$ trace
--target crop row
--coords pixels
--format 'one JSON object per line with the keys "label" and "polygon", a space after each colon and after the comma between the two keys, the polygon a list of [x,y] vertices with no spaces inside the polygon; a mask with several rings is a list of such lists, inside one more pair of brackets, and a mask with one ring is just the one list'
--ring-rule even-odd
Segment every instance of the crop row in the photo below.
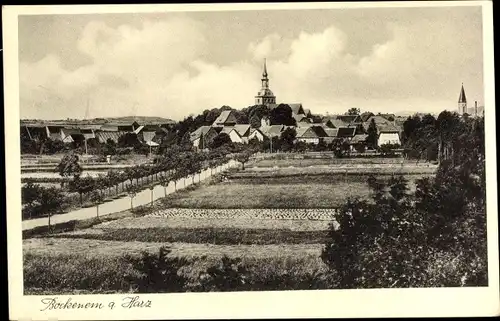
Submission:
{"label": "crop row", "polygon": [[271,219],[294,220],[333,220],[337,209],[263,209],[198,209],[176,208],[169,208],[165,209],[157,210],[147,216],[152,217],[181,218],[195,218],[230,219],[244,218],[245,219]]}

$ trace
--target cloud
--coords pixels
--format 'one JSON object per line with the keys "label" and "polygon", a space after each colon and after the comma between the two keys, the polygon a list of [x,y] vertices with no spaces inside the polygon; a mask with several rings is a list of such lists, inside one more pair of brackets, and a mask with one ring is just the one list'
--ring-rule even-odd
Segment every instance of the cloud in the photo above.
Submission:
{"label": "cloud", "polygon": [[63,68],[59,56],[51,54],[36,62],[21,62],[20,69],[21,116],[47,118],[84,117],[88,103],[90,117],[104,117],[130,114],[159,116],[181,119],[189,114],[224,105],[240,108],[253,104],[255,94],[259,91],[262,59],[267,57],[271,88],[276,95],[278,102],[300,102],[317,112],[342,112],[353,106],[374,111],[406,110],[410,107],[423,110],[436,107],[428,103],[443,104],[449,100],[453,109],[458,91],[455,83],[478,72],[477,52],[467,47],[467,42],[474,40],[469,36],[459,36],[454,26],[424,21],[408,25],[388,24],[390,37],[380,41],[365,55],[350,52],[349,35],[335,25],[313,32],[302,31],[294,38],[287,38],[277,32],[249,42],[246,54],[225,65],[212,62],[210,48],[219,44],[207,41],[208,27],[195,20],[181,17],[166,20],[146,21],[140,26],[124,25],[114,27],[95,21],[87,24],[78,39],[76,50],[90,57],[93,63],[70,70]]}

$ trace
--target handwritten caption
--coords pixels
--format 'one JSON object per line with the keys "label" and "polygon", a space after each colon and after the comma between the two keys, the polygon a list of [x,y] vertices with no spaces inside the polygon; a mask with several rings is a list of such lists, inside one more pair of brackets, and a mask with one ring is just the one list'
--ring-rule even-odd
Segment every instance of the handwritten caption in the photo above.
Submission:
{"label": "handwritten caption", "polygon": [[128,296],[119,301],[110,301],[106,302],[98,301],[77,301],[72,299],[71,297],[65,300],[58,299],[57,297],[49,297],[41,299],[41,303],[43,304],[43,308],[39,311],[60,310],[87,309],[110,309],[112,310],[116,308],[122,309],[145,308],[151,308],[152,304],[151,300],[143,300],[138,296]]}

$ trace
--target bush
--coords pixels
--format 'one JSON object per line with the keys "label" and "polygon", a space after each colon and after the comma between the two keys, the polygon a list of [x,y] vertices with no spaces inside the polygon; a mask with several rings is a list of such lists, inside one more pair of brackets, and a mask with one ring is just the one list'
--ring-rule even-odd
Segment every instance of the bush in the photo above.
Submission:
{"label": "bush", "polygon": [[147,252],[143,252],[140,258],[130,256],[126,256],[126,260],[130,262],[135,270],[136,270],[140,273],[138,277],[135,275],[126,279],[132,284],[135,291],[142,293],[183,292],[186,282],[186,278],[178,274],[178,270],[181,266],[189,264],[187,260],[179,258],[168,258],[168,256],[171,252],[171,250],[165,247],[161,247],[157,255]]}
{"label": "bush", "polygon": [[240,258],[232,259],[224,255],[219,263],[210,267],[199,275],[200,288],[202,292],[219,291],[244,290],[249,288],[248,283],[249,271],[243,266]]}

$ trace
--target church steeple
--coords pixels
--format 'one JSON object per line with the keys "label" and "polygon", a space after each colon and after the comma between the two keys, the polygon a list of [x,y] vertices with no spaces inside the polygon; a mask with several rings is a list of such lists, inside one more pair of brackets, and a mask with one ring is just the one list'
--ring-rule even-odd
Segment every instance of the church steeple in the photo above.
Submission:
{"label": "church steeple", "polygon": [[459,95],[458,104],[458,112],[461,116],[462,115],[467,113],[467,102],[464,88],[462,82],[461,90]]}
{"label": "church steeple", "polygon": [[269,82],[266,61],[266,59],[264,59],[263,70],[261,81],[262,82],[261,86],[261,90],[259,91],[257,96],[255,96],[255,104],[258,105],[266,105],[275,104],[276,102],[276,98],[272,92],[269,88]]}
{"label": "church steeple", "polygon": [[266,59],[267,58],[264,58],[263,73],[263,78],[266,78],[266,80],[268,76],[267,72]]}

